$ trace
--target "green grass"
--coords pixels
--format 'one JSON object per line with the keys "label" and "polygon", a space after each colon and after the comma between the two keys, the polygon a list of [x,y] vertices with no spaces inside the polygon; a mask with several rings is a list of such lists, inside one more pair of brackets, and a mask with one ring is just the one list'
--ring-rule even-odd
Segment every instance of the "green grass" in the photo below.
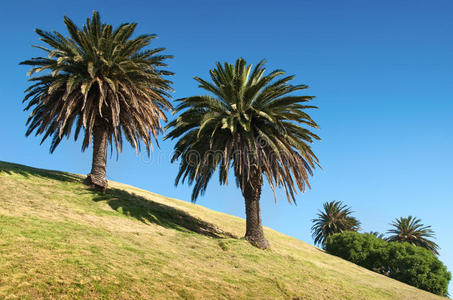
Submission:
{"label": "green grass", "polygon": [[0,162],[0,298],[14,299],[57,298],[153,299],[246,298],[297,299],[432,299],[441,298],[370,271],[328,254],[310,245],[267,228],[265,230],[272,248],[265,251],[254,248],[242,238],[245,227],[243,219],[210,210],[201,206],[166,197],[115,182],[109,182],[109,188],[105,194],[94,193],[83,185],[81,176],[60,172],[37,169],[10,163]]}

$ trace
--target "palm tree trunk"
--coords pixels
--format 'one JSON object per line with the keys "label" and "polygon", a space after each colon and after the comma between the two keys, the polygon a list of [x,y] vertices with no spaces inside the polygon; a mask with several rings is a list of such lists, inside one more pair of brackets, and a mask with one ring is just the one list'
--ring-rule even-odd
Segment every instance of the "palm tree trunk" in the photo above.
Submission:
{"label": "palm tree trunk", "polygon": [[246,230],[245,239],[255,246],[261,249],[266,249],[270,246],[268,241],[264,236],[260,213],[260,202],[259,204],[261,193],[262,179],[261,174],[257,174],[252,179],[245,183],[245,186],[242,192],[245,200],[246,216]]}
{"label": "palm tree trunk", "polygon": [[104,193],[107,187],[106,172],[107,146],[108,146],[108,134],[106,126],[97,122],[93,129],[93,151],[92,166],[90,174],[88,174],[85,183],[92,187],[96,190]]}

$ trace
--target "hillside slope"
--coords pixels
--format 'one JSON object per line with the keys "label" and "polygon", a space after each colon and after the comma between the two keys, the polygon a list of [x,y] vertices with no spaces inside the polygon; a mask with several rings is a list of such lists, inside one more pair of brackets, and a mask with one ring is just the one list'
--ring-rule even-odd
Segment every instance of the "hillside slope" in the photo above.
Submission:
{"label": "hillside slope", "polygon": [[328,254],[310,245],[267,228],[264,229],[273,249],[265,251],[254,248],[241,238],[245,228],[244,220],[183,201],[169,198],[122,184],[110,182],[110,188],[103,196],[87,189],[81,182],[81,176],[61,172],[42,170],[0,161],[0,298],[116,298],[120,299],[147,298],[257,298],[306,299],[443,299],[436,296],[372,272]]}

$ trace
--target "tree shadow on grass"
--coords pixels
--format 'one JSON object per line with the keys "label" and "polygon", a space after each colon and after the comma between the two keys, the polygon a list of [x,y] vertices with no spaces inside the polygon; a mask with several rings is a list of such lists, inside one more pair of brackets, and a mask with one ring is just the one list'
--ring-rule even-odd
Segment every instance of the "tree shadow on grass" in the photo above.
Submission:
{"label": "tree shadow on grass", "polygon": [[49,179],[67,182],[79,182],[83,179],[80,176],[64,172],[59,171],[49,170],[40,169],[12,163],[0,161],[0,174],[5,173],[9,175],[18,174],[28,178],[28,177],[33,176],[44,177]]}
{"label": "tree shadow on grass", "polygon": [[[122,211],[123,214],[135,218],[140,221],[146,223],[150,222],[165,227],[187,232],[194,232],[208,236],[218,238],[238,238],[234,235],[224,231],[209,223],[190,215],[182,210],[166,205],[152,201],[141,196],[122,190],[114,188],[108,188],[104,194],[93,191],[94,201],[106,201],[110,207],[117,211]],[[40,169],[17,164],[0,161],[0,174],[5,173],[9,175],[18,174],[28,178],[35,176],[66,182],[76,182],[81,183],[83,179],[81,176],[58,171]]]}
{"label": "tree shadow on grass", "polygon": [[94,201],[105,201],[113,209],[121,212],[126,215],[134,218],[146,224],[150,222],[164,227],[186,232],[193,232],[216,238],[237,238],[236,236],[228,232],[223,231],[212,224],[195,217],[182,210],[147,199],[137,194],[114,188],[108,188],[104,194],[96,194]]}

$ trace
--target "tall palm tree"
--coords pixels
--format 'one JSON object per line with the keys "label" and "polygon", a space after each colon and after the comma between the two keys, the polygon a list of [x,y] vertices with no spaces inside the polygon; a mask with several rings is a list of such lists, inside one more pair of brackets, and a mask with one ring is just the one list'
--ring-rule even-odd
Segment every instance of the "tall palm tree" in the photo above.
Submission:
{"label": "tall palm tree", "polygon": [[352,209],[340,201],[331,201],[323,204],[323,211],[319,211],[316,218],[312,220],[313,224],[311,229],[315,244],[319,244],[324,247],[328,237],[336,233],[339,233],[345,231],[358,231],[360,228],[360,222],[356,218],[352,216]]}
{"label": "tall palm tree", "polygon": [[431,251],[433,254],[438,255],[438,245],[429,238],[435,238],[434,232],[431,228],[431,226],[425,226],[422,224],[420,219],[410,216],[406,218],[402,217],[396,218],[394,222],[391,223],[392,229],[388,230],[387,234],[391,234],[387,239],[387,241],[394,242],[407,242],[411,244],[425,248]]}
{"label": "tall palm tree", "polygon": [[65,136],[69,138],[73,128],[75,141],[83,131],[82,152],[92,143],[93,147],[92,169],[85,182],[103,192],[107,186],[106,175],[106,164],[107,148],[109,144],[112,151],[114,146],[118,155],[122,148],[123,136],[139,152],[143,141],[148,153],[152,147],[152,138],[162,131],[160,119],[166,120],[164,111],[172,107],[168,100],[171,82],[162,77],[171,73],[159,68],[166,67],[165,60],[171,56],[159,54],[165,48],[151,49],[144,49],[156,35],[142,35],[132,38],[137,23],[126,23],[114,28],[110,25],[102,23],[96,10],[81,30],[66,16],[64,22],[69,33],[66,37],[56,31],[48,32],[39,29],[35,30],[47,47],[34,46],[47,52],[47,57],[39,57],[21,62],[21,64],[33,66],[28,75],[47,70],[43,75],[29,79],[33,84],[27,89],[24,101],[29,103],[24,110],[33,109],[27,122],[28,127],[27,136],[33,132],[44,135],[41,142],[51,137],[50,153],[52,153]]}
{"label": "tall palm tree", "polygon": [[199,194],[203,194],[213,173],[218,170],[220,184],[227,184],[230,166],[234,171],[237,186],[241,189],[245,201],[246,213],[246,231],[245,238],[252,244],[263,249],[268,248],[269,244],[264,236],[260,213],[260,198],[263,182],[266,178],[275,194],[275,187],[284,187],[289,202],[294,201],[297,189],[304,191],[308,184],[308,178],[318,161],[309,144],[320,138],[301,125],[315,128],[319,127],[304,110],[317,107],[306,105],[313,97],[288,95],[293,92],[306,89],[307,85],[292,85],[288,83],[294,76],[278,77],[286,73],[278,69],[266,75],[263,60],[252,69],[241,57],[234,65],[217,63],[216,68],[210,71],[212,83],[195,76],[201,87],[213,95],[195,96],[180,99],[175,112],[182,113],[166,127],[171,129],[166,138],[178,138],[172,162],[181,158],[180,168],[175,183],[184,182],[186,178],[190,184],[194,183],[192,201],[196,200]]}

